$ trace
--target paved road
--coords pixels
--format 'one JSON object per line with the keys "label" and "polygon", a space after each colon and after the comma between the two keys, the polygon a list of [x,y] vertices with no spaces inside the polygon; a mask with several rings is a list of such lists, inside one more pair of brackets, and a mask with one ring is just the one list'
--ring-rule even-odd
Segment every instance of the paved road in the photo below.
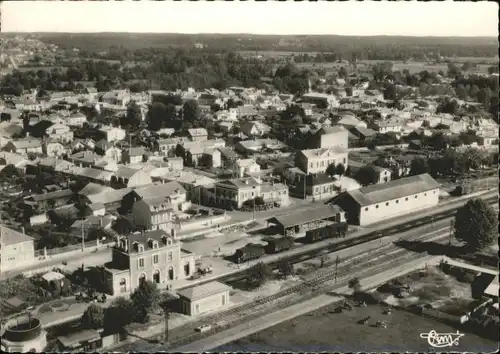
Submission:
{"label": "paved road", "polygon": [[[86,266],[92,266],[101,265],[111,260],[111,250],[105,248],[97,251],[98,252],[87,251],[75,254],[74,253],[69,256],[59,255],[61,256],[46,261],[42,261],[32,266],[22,269],[5,272],[0,275],[0,280],[3,280],[24,273],[31,271],[35,271],[44,268],[50,268],[59,267],[67,269],[70,271],[75,270],[83,264]],[[67,261],[67,266],[63,266],[62,261]]]}

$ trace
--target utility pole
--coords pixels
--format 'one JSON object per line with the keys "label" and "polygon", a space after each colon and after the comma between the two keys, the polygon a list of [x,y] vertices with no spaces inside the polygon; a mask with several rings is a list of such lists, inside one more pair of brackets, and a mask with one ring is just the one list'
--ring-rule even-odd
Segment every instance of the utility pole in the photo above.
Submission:
{"label": "utility pole", "polygon": [[304,181],[303,192],[304,200],[306,200],[306,176],[304,176]]}
{"label": "utility pole", "polygon": [[453,234],[454,224],[453,220],[450,221],[449,238],[449,247],[451,250],[451,243]]}
{"label": "utility pole", "polygon": [[170,310],[166,306],[165,304],[164,311],[165,330],[164,335],[164,342],[168,347],[169,339],[169,324]]}
{"label": "utility pole", "polygon": [[339,257],[337,254],[335,265],[335,277],[334,280],[336,285],[337,282],[338,266],[339,262]]}
{"label": "utility pole", "polygon": [[84,251],[85,247],[85,240],[84,235],[85,237],[84,228],[84,220],[82,217],[82,221],[81,226],[82,224],[81,232],[82,232],[81,236],[82,242],[81,244],[82,248],[82,252]]}

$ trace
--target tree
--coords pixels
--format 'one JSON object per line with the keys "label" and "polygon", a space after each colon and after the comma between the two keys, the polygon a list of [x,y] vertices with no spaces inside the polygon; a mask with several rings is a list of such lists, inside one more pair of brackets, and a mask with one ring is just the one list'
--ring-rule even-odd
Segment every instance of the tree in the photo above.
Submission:
{"label": "tree", "polygon": [[389,100],[396,100],[397,98],[397,91],[395,85],[391,84],[389,85],[388,85],[384,91],[384,99]]}
{"label": "tree", "polygon": [[371,184],[375,184],[379,181],[379,177],[378,173],[374,167],[370,165],[368,165],[361,167],[355,174],[355,179],[363,186],[367,186]]}
{"label": "tree", "polygon": [[185,121],[192,122],[199,120],[200,116],[200,109],[196,100],[188,100],[184,103],[183,108],[183,118]]}
{"label": "tree", "polygon": [[104,323],[104,309],[100,306],[96,304],[91,304],[85,311],[82,316],[81,320],[83,328],[90,329],[98,329],[103,327]]}
{"label": "tree", "polygon": [[497,240],[498,234],[498,215],[491,206],[482,199],[475,199],[469,201],[457,211],[454,224],[454,232],[456,239],[465,242],[468,249],[474,251],[483,249],[491,245]]}
{"label": "tree", "polygon": [[116,333],[123,329],[123,327],[131,323],[134,319],[134,309],[132,301],[123,297],[117,297],[112,303],[105,311],[103,325],[104,328],[107,333]]}
{"label": "tree", "polygon": [[155,283],[148,280],[142,280],[140,283],[138,288],[131,294],[130,298],[132,302],[134,310],[135,315],[135,319],[139,322],[143,323],[147,322],[150,313],[157,308],[159,303],[160,297],[160,293]]}
{"label": "tree", "polygon": [[445,137],[443,133],[439,132],[432,135],[429,140],[429,145],[433,147],[434,149],[438,150],[442,150],[446,149],[447,145],[447,142]]}
{"label": "tree", "polygon": [[361,287],[359,278],[355,277],[355,278],[350,279],[348,283],[348,287],[355,290],[356,292],[358,289],[359,291],[360,285]]}
{"label": "tree", "polygon": [[337,163],[336,169],[336,173],[340,178],[346,171],[345,166],[341,163],[339,163],[338,165]]}
{"label": "tree", "polygon": [[429,165],[426,159],[422,158],[416,158],[411,161],[410,171],[410,175],[418,175],[430,172]]}
{"label": "tree", "polygon": [[149,128],[153,130],[159,130],[163,125],[163,123],[167,115],[167,109],[165,105],[163,103],[159,102],[154,102],[156,103],[153,103],[148,111],[147,116]]}
{"label": "tree", "polygon": [[273,274],[272,269],[269,265],[262,262],[259,262],[251,268],[250,269],[248,279],[247,277],[249,284],[250,284],[254,286],[259,286],[263,285],[266,281],[272,278]]}
{"label": "tree", "polygon": [[327,175],[332,176],[336,175],[337,171],[336,165],[333,163],[331,164],[327,167],[326,171],[325,171]]}
{"label": "tree", "polygon": [[279,263],[278,268],[281,274],[286,278],[289,276],[294,274],[294,269],[292,264],[288,261],[283,261]]}
{"label": "tree", "polygon": [[142,121],[142,113],[141,108],[137,105],[135,101],[133,101],[127,106],[126,123],[127,123],[132,126],[135,127],[139,126]]}
{"label": "tree", "polygon": [[449,77],[453,77],[457,76],[460,72],[460,69],[453,63],[448,63],[448,75]]}

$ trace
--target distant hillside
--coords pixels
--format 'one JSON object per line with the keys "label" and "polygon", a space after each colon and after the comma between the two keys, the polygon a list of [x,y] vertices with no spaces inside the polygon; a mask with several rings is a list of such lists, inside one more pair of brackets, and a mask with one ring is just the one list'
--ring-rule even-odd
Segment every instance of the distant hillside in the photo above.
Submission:
{"label": "distant hillside", "polygon": [[177,48],[182,47],[193,48],[196,43],[201,43],[207,48],[215,50],[227,50],[231,51],[248,50],[261,51],[265,50],[282,51],[321,51],[328,52],[341,51],[345,49],[368,50],[373,49],[399,48],[403,50],[427,50],[451,52],[457,56],[479,57],[494,56],[498,55],[498,39],[494,37],[419,37],[383,36],[296,35],[292,36],[274,35],[234,34],[183,34],[101,33],[90,34],[82,33],[38,33],[34,35],[44,41],[56,44],[64,48],[75,47],[90,51],[103,51],[113,48],[121,48],[129,50],[134,50],[144,48]]}

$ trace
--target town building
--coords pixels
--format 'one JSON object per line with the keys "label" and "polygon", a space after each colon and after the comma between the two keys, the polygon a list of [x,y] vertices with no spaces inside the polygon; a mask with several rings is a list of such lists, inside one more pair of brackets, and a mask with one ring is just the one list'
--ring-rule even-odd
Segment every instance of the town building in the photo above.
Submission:
{"label": "town building", "polygon": [[202,128],[197,128],[193,129],[188,129],[188,133],[191,140],[194,141],[204,141],[208,140],[208,133],[206,129]]}
{"label": "town building", "polygon": [[100,133],[106,141],[110,142],[123,140],[126,136],[126,131],[120,128],[108,126],[102,126],[99,130]]}
{"label": "town building", "polygon": [[260,197],[265,204],[275,204],[278,206],[286,206],[290,203],[289,198],[288,187],[283,184],[274,184],[264,183],[259,179],[251,177],[242,178],[220,181],[215,184],[215,198],[214,202],[219,205],[239,209],[242,207],[245,202],[253,200]]}
{"label": "town building", "polygon": [[36,261],[35,256],[34,239],[31,237],[24,234],[24,232],[19,232],[6,227],[4,225],[0,225],[0,273],[2,273],[29,266],[33,264]]}
{"label": "town building", "polygon": [[183,313],[190,316],[194,316],[228,307],[230,303],[230,293],[231,287],[216,281],[177,291],[177,294],[181,303],[181,309]]}
{"label": "town building", "polygon": [[432,207],[437,205],[439,201],[439,192],[440,184],[427,174],[419,175],[407,177],[381,184],[372,185],[355,190],[348,191],[333,199],[333,203],[339,206],[346,211],[349,223],[357,225],[364,226],[417,211],[423,209]]}
{"label": "town building", "polygon": [[342,127],[338,126],[333,126],[331,127],[323,127],[316,132],[313,136],[313,147],[318,148],[325,148],[340,147],[346,149],[348,148],[348,131]]}
{"label": "town building", "polygon": [[143,280],[149,280],[156,284],[161,289],[172,289],[175,280],[189,278],[195,271],[195,255],[181,249],[182,243],[161,229],[149,232],[135,233],[128,236],[120,236],[112,250],[112,261],[104,265],[104,284],[107,294],[118,295],[133,292]]}
{"label": "town building", "polygon": [[297,155],[296,162],[297,166],[307,174],[312,174],[325,173],[328,167],[333,164],[336,166],[341,163],[347,170],[348,164],[348,152],[345,148],[337,147],[330,148],[324,148],[303,150]]}
{"label": "town building", "polygon": [[43,149],[41,140],[32,137],[28,137],[23,139],[15,140],[8,142],[3,148],[4,151],[6,151],[19,154],[23,156],[27,156],[29,154],[43,154]]}

